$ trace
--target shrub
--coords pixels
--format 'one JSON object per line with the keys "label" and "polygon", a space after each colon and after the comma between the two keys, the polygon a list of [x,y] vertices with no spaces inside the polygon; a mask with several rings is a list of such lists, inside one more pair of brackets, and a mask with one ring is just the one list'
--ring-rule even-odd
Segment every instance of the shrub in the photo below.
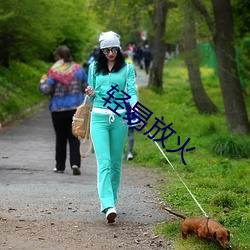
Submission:
{"label": "shrub", "polygon": [[227,157],[233,159],[245,158],[249,158],[250,156],[250,143],[249,138],[244,138],[239,136],[233,135],[222,135],[217,137],[218,138],[213,137],[210,148],[213,154],[219,155],[220,156]]}
{"label": "shrub", "polygon": [[225,208],[233,209],[234,208],[237,206],[235,199],[232,194],[230,194],[227,192],[220,192],[222,193],[215,194],[210,201],[211,204],[218,207]]}

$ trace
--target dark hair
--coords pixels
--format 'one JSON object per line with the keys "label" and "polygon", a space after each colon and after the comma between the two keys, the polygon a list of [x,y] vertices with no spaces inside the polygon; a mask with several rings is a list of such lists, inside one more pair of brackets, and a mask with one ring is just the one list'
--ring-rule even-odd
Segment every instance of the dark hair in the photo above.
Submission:
{"label": "dark hair", "polygon": [[56,58],[61,57],[59,58],[64,60],[64,62],[69,62],[73,61],[73,59],[71,55],[71,53],[68,47],[64,45],[62,45],[58,47],[54,53],[54,57]]}
{"label": "dark hair", "polygon": [[[107,63],[107,59],[105,55],[103,53],[101,49],[98,57],[96,65],[96,72],[98,73],[102,73],[104,75],[109,74],[109,71]],[[117,72],[126,65],[125,60],[119,48],[117,54],[117,55],[115,59],[115,64],[112,70],[113,72]]]}

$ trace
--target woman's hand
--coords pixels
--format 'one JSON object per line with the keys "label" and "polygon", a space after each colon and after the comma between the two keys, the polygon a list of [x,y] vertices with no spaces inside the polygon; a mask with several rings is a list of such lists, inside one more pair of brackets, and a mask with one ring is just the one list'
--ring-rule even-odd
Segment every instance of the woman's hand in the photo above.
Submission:
{"label": "woman's hand", "polygon": [[86,94],[89,96],[90,96],[94,97],[95,95],[95,90],[90,86],[88,86],[85,90]]}
{"label": "woman's hand", "polygon": [[136,106],[136,103],[133,103],[131,106],[132,109],[136,110],[137,112],[138,110],[139,109],[135,107],[135,109],[134,108],[135,104]]}

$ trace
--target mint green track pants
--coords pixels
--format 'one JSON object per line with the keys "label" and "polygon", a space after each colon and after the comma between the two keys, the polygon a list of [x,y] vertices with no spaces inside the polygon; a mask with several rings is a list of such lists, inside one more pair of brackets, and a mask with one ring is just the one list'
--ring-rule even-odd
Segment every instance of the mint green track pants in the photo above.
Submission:
{"label": "mint green track pants", "polygon": [[122,118],[125,114],[121,114],[121,117],[115,114],[114,115],[114,121],[110,121],[110,116],[107,114],[103,114],[92,112],[91,115],[91,122],[90,129],[91,137],[93,142],[97,163],[97,187],[100,200],[101,204],[101,211],[104,212],[106,208],[115,207],[116,202],[118,197],[118,190],[120,185],[121,173],[123,151],[128,129],[127,121]]}

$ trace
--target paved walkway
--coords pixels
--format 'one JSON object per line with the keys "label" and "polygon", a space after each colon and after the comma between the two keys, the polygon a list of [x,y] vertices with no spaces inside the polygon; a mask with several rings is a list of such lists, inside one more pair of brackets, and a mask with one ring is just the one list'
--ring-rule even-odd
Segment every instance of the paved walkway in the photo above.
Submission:
{"label": "paved walkway", "polygon": [[[72,176],[71,170],[68,165],[66,171],[63,175],[53,173],[52,170],[55,166],[54,155],[55,142],[51,119],[47,106],[36,112],[34,115],[25,119],[12,127],[6,128],[0,130],[0,183],[1,191],[0,196],[4,195],[4,192],[9,195],[13,195],[14,200],[10,199],[5,204],[7,207],[19,200],[23,202],[32,193],[36,194],[36,199],[53,199],[54,193],[52,190],[57,192],[63,197],[67,194],[74,194],[76,199],[83,196],[88,196],[89,202],[81,204],[82,209],[86,208],[94,211],[95,215],[99,208],[99,202],[96,189],[96,162],[94,153],[82,160],[82,176]],[[128,198],[135,191],[130,187],[131,181],[140,184],[136,177],[130,176],[130,171],[126,174],[128,166],[124,166],[125,177],[121,191]],[[138,72],[138,85],[143,86],[147,80],[147,76],[142,72]],[[154,213],[147,219],[155,221]],[[134,220],[133,216],[129,216],[127,220]],[[131,207],[134,201],[129,199],[125,202],[132,202]],[[73,214],[73,217],[77,217],[77,214]],[[144,222],[147,218],[141,218]],[[147,169],[144,169],[145,173],[146,175]],[[87,215],[86,219],[91,219]],[[140,183],[145,185],[148,183]],[[60,213],[56,214],[60,217]],[[138,208],[142,207],[140,204]],[[72,190],[78,190],[77,192]]]}
{"label": "paved walkway", "polygon": [[[0,223],[2,218],[8,219],[19,218],[45,221],[44,220],[86,222],[96,223],[96,230],[104,230],[103,226],[106,222],[104,216],[100,212],[99,201],[96,186],[96,162],[94,154],[82,160],[82,176],[73,176],[69,163],[64,174],[57,174],[52,171],[55,165],[54,156],[54,133],[49,112],[47,107],[39,110],[31,116],[8,128],[0,129]],[[131,227],[132,223],[136,223],[142,225],[148,224],[151,229],[155,223],[166,220],[166,213],[159,208],[159,202],[157,193],[152,187],[158,182],[156,170],[134,167],[125,164],[123,168],[123,176],[119,201],[117,205],[118,213],[117,223],[121,223],[125,229]],[[0,249],[7,249],[8,244],[12,245],[15,243],[6,241],[2,233],[0,237]],[[148,78],[144,74],[138,72],[138,85],[142,86]],[[17,246],[27,238],[21,239],[19,243],[17,240],[16,247],[10,249],[26,249]],[[131,242],[131,247],[125,249],[136,249],[136,242]],[[154,249],[150,246],[142,249]],[[59,248],[57,249],[72,249],[71,248]],[[10,231],[7,236],[10,237]],[[99,249],[94,247],[90,249]],[[39,241],[35,243],[39,245]]]}
{"label": "paved walkway", "polygon": [[[54,133],[49,113],[46,107],[13,127],[5,129],[0,134],[0,201],[6,201],[0,206],[7,211],[9,207],[15,207],[16,204],[23,203],[23,209],[22,213],[30,217],[31,211],[26,209],[24,204],[34,197],[37,204],[45,209],[48,203],[53,204],[54,198],[74,200],[75,206],[79,207],[79,213],[69,214],[74,219],[84,218],[87,220],[103,220],[103,216],[99,212],[99,200],[97,195],[96,182],[96,164],[95,155],[93,154],[82,160],[82,176],[73,176],[68,162],[65,174],[57,174],[52,171],[55,165],[54,156]],[[140,169],[125,165],[123,172],[124,177],[121,190],[122,201],[119,206],[121,211],[125,211],[128,206],[133,207],[136,201],[138,208],[147,211],[146,207],[154,204],[144,204],[147,199],[147,193],[151,188],[144,188],[149,184],[153,184],[150,179],[144,178],[139,178],[142,174],[146,176],[151,173],[145,169]],[[148,214],[148,216],[138,217],[139,214],[146,214],[143,212],[127,215],[121,214],[121,218],[132,221],[135,219],[144,222],[157,221],[162,218],[160,214]],[[53,216],[60,218],[62,215],[59,209]],[[130,199],[130,197],[136,197],[136,199]],[[86,210],[93,211],[87,213]],[[37,216],[35,212],[34,216]]]}
{"label": "paved walkway", "polygon": [[136,68],[137,77],[136,78],[136,82],[139,88],[140,87],[144,87],[148,85],[148,82],[149,76],[145,74],[144,70],[140,70],[139,68]]}

